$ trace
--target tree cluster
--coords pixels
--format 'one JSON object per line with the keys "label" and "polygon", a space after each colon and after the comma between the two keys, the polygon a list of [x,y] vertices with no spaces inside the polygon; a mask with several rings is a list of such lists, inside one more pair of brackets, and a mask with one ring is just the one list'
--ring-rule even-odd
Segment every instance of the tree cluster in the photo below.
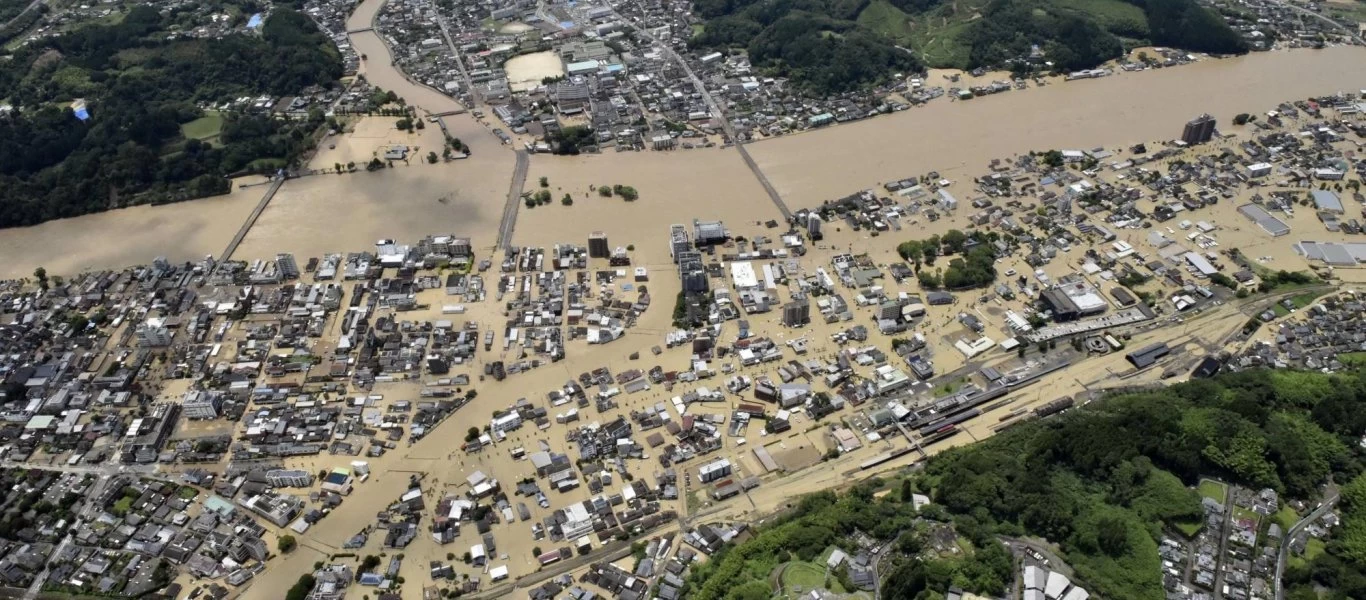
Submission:
{"label": "tree cluster", "polygon": [[858,25],[855,20],[868,2],[856,0],[787,0],[780,2],[748,2],[744,0],[705,0],[694,4],[700,14],[711,19],[701,34],[691,42],[697,48],[720,49],[745,49],[754,65],[780,76],[788,77],[799,87],[815,94],[824,95],[846,92],[884,81],[894,72],[915,72],[923,69],[919,60],[911,53],[898,49],[892,41]]}
{"label": "tree cluster", "polygon": [[595,145],[595,139],[592,130],[583,126],[569,126],[547,134],[547,141],[551,146],[554,154],[563,155],[578,155],[584,147]]}
{"label": "tree cluster", "polygon": [[[342,74],[338,52],[305,15],[278,9],[263,24],[261,36],[231,35],[216,39],[168,39],[168,25],[175,15],[162,16],[155,8],[139,4],[115,25],[91,25],[26,45],[0,64],[0,85],[17,111],[0,119],[0,227],[18,226],[135,204],[169,202],[229,192],[225,175],[276,168],[293,162],[312,144],[306,133],[323,122],[320,111],[305,123],[258,115],[227,115],[215,144],[183,138],[178,125],[203,116],[195,103],[263,94],[288,95],[312,85],[330,85]],[[85,98],[90,119],[82,122],[65,103],[72,98]]]}
{"label": "tree cluster", "polygon": [[1004,534],[1042,536],[1061,545],[1068,559],[1097,594],[1109,598],[1160,598],[1162,591],[1155,542],[1164,525],[1199,523],[1202,515],[1197,494],[1189,488],[1202,476],[1212,475],[1255,488],[1269,487],[1295,498],[1311,498],[1330,475],[1356,475],[1362,468],[1354,441],[1366,432],[1366,415],[1352,414],[1366,396],[1366,378],[1356,374],[1330,376],[1317,373],[1259,370],[1225,375],[1213,380],[1197,380],[1156,391],[1114,396],[1045,421],[1017,427],[985,442],[947,452],[928,464],[937,500],[954,514],[967,516]]}
{"label": "tree cluster", "polygon": [[[1057,71],[1092,68],[1123,53],[1121,38],[1200,51],[1229,54],[1246,52],[1246,43],[1217,14],[1191,0],[1123,0],[1143,13],[1087,8],[1048,0],[993,0],[975,11],[960,32],[947,34],[969,50],[966,64],[935,64],[930,66],[968,68],[1009,66],[1027,71],[1032,66],[1020,60],[1038,46]],[[884,81],[892,72],[920,71],[922,66],[917,55],[898,48],[915,40],[893,39],[859,22],[859,14],[871,4],[866,0],[701,0],[693,4],[697,14],[707,19],[706,26],[691,42],[696,49],[744,49],[755,65],[790,79],[801,88],[822,95],[845,92]],[[956,18],[957,5],[939,0],[891,0],[890,4],[912,21],[934,21]]]}
{"label": "tree cluster", "polygon": [[[990,243],[1000,238],[996,234],[973,231],[970,235],[954,228],[942,236],[936,235],[924,240],[911,240],[898,245],[898,252],[902,258],[912,263],[921,286],[927,289],[963,289],[987,286],[995,281],[997,274],[995,270],[995,251]],[[942,272],[933,272],[922,268],[922,264],[933,266],[937,258],[946,255],[956,255]]]}

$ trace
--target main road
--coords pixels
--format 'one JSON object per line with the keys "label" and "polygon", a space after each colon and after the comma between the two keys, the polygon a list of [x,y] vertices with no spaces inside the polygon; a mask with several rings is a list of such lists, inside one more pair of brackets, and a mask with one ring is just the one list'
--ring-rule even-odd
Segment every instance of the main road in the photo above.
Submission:
{"label": "main road", "polygon": [[674,50],[672,46],[661,42],[647,29],[636,25],[612,9],[612,13],[620,22],[628,24],[636,33],[648,40],[651,44],[661,48],[671,60],[678,64],[702,96],[708,107],[711,114],[721,122],[721,127],[727,138],[735,147],[746,165],[754,175],[777,208],[787,220],[791,220],[792,214],[781,196],[738,138],[731,122],[700,78],[691,68],[688,62]]}

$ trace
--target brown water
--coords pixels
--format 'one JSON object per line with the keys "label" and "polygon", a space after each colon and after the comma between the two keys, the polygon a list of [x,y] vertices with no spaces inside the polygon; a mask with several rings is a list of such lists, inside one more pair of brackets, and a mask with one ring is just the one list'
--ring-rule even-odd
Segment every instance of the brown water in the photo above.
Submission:
{"label": "brown water", "polygon": [[[1321,50],[1280,51],[1080,82],[1062,83],[962,102],[939,101],[892,116],[752,144],[749,150],[793,210],[893,179],[937,170],[951,179],[979,171],[988,160],[1037,149],[1090,147],[1172,139],[1188,119],[1207,111],[1226,123],[1237,112],[1262,112],[1285,100],[1366,87],[1366,49],[1346,47]],[[287,182],[236,255],[247,260],[290,250],[302,256],[370,248],[377,237],[413,241],[426,234],[447,232],[472,236],[480,246],[492,246],[514,162],[512,152],[469,114],[444,118],[450,130],[475,150],[469,160],[436,167],[419,163],[380,174],[316,177]],[[714,149],[576,158],[534,156],[527,188],[534,191],[538,175],[549,175],[557,192],[554,205],[522,213],[514,239],[520,244],[582,241],[588,231],[608,229],[614,244],[635,242],[645,253],[668,224],[692,216],[740,222],[776,216],[766,196],[751,182],[734,151]],[[221,252],[265,189],[257,188],[227,196],[156,207],[139,207],[53,222],[34,227],[0,231],[0,276],[23,277],[41,264],[54,274],[148,262],[160,254],[181,261]],[[429,112],[459,111],[461,105],[441,92],[410,82],[393,67],[381,39],[371,31],[351,35],[356,50],[368,56],[361,69],[369,80]],[[621,183],[641,190],[641,203],[624,209],[583,196],[589,183]],[[366,0],[348,22],[351,29],[367,28],[382,0]],[[439,149],[437,128],[429,127],[413,145]],[[566,190],[576,195],[576,206],[565,210],[557,200]],[[359,140],[337,149],[364,155]],[[317,166],[330,167],[336,154],[324,152]],[[61,252],[52,252],[51,240],[63,241]]]}
{"label": "brown water", "polygon": [[1054,148],[1084,148],[1178,138],[1184,122],[1207,111],[1225,125],[1236,113],[1267,111],[1282,101],[1366,87],[1366,48],[1338,47],[1328,49],[1264,52],[1231,59],[1209,60],[1175,68],[1121,74],[1101,79],[1059,83],[1026,91],[1014,91],[963,102],[938,101],[891,116],[751,144],[748,150],[793,210],[888,181],[936,170],[950,178],[978,172],[989,159]]}
{"label": "brown water", "polygon": [[561,60],[555,52],[545,51],[516,56],[505,62],[504,66],[511,89],[515,91],[523,91],[533,89],[541,84],[542,80],[547,77],[561,77],[565,74]]}
{"label": "brown water", "polygon": [[92,270],[150,263],[156,256],[164,256],[173,261],[196,261],[206,256],[220,254],[265,192],[266,185],[235,190],[232,194],[188,202],[156,206],[139,206],[43,223],[37,226],[0,230],[0,278],[29,277],[37,266],[42,266],[51,274],[69,274]]}

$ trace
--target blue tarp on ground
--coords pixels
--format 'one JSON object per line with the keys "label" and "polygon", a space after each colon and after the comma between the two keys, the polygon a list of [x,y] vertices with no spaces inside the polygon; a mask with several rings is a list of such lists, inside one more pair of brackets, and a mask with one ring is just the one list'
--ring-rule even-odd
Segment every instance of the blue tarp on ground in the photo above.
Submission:
{"label": "blue tarp on ground", "polygon": [[251,16],[246,26],[249,29],[254,29],[259,28],[262,24],[263,19],[261,13],[256,13]]}

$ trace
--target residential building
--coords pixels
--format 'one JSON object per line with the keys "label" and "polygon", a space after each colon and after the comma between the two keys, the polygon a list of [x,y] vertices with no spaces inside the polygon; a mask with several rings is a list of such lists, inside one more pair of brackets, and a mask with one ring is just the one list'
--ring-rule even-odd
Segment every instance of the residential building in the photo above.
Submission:
{"label": "residential building", "polygon": [[314,475],[308,471],[293,469],[276,469],[267,472],[266,477],[267,483],[273,487],[279,488],[286,487],[310,487],[313,482]]}

